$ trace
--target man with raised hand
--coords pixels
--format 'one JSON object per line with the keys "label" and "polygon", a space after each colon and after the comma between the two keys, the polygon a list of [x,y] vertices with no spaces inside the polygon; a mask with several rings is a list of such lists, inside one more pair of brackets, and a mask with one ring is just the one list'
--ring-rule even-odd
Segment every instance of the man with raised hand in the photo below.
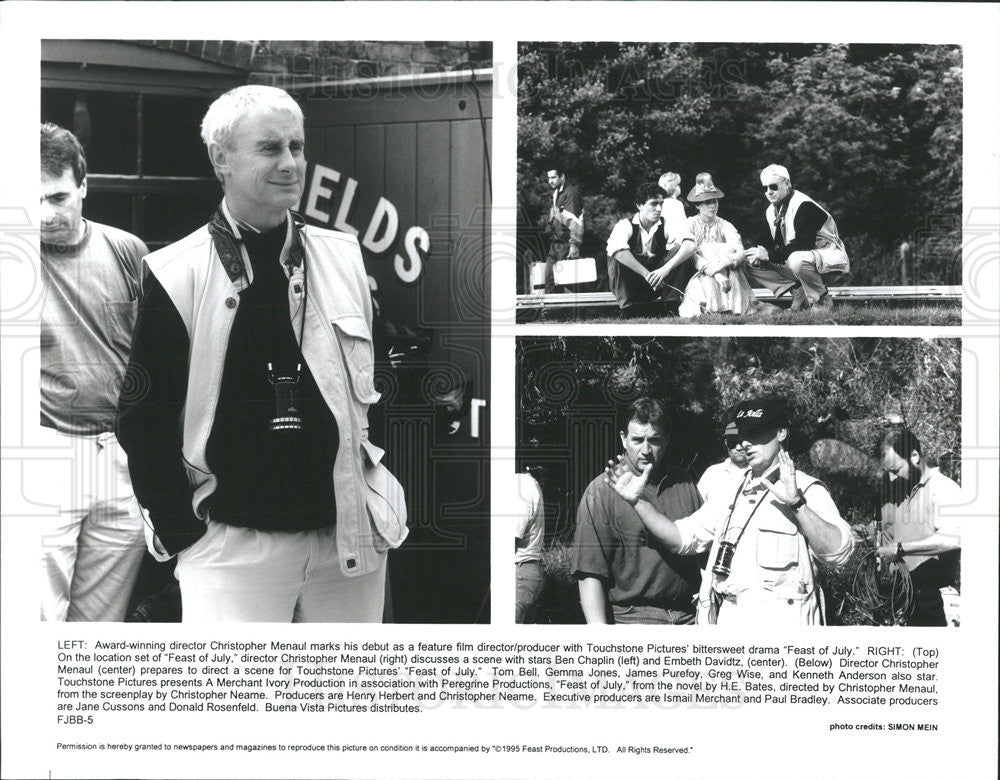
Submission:
{"label": "man with raised hand", "polygon": [[[700,580],[699,562],[695,557],[681,558],[666,549],[646,529],[634,506],[618,495],[601,474],[589,484],[579,505],[573,555],[573,573],[578,582],[582,610],[587,623],[608,623],[608,606],[614,623],[689,624],[694,622],[694,599]],[[661,517],[677,519],[689,515],[702,505],[693,478],[686,472],[665,462],[670,427],[663,405],[655,399],[643,397],[632,403],[623,419],[620,435],[624,453],[621,465],[637,484],[642,479],[637,495]]]}
{"label": "man with raised hand", "polygon": [[700,596],[699,622],[742,627],[809,625],[823,623],[822,593],[816,579],[816,564],[841,565],[850,557],[855,542],[849,526],[841,517],[825,485],[797,469],[784,447],[789,435],[789,420],[782,403],[766,399],[752,399],[737,405],[734,419],[750,465],[733,502],[709,500],[700,510],[682,519],[667,518],[644,494],[651,470],[647,467],[638,475],[630,471],[617,476],[612,468],[606,472],[606,480],[623,500],[634,507],[646,529],[667,549],[678,555],[692,555],[711,547]]}
{"label": "man with raised hand", "polygon": [[202,122],[202,137],[225,197],[206,227],[146,258],[149,276],[140,309],[129,370],[145,382],[146,392],[121,402],[118,433],[129,455],[135,492],[155,532],[150,547],[161,557],[177,555],[184,621],[377,622],[382,619],[387,546],[397,547],[407,534],[401,487],[380,463],[383,451],[368,440],[368,406],[379,399],[373,382],[372,301],[358,243],[352,235],[306,226],[290,209],[301,197],[305,170],[303,113],[283,89],[250,85],[228,91],[211,105]]}

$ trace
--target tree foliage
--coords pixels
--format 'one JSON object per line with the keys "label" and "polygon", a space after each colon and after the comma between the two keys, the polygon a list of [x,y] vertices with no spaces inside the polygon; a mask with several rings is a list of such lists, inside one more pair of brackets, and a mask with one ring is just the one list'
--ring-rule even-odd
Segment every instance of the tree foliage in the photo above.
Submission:
{"label": "tree foliage", "polygon": [[[564,470],[550,469],[546,500],[559,502],[563,520],[550,527],[570,531],[580,490],[619,449],[611,421],[634,399],[645,394],[665,400],[675,427],[669,446],[669,459],[699,475],[708,465],[726,458],[720,437],[733,407],[743,399],[765,396],[785,400],[795,423],[788,449],[799,468],[827,481],[844,516],[856,523],[872,521],[879,502],[876,455],[888,418],[902,418],[922,440],[926,457],[954,479],[960,478],[960,343],[955,339],[604,338],[525,338],[518,341],[518,454],[522,464],[554,463]],[[581,452],[566,431],[586,420],[606,420],[610,429],[603,444]]]}
{"label": "tree foliage", "polygon": [[759,191],[758,170],[774,161],[789,167],[795,185],[827,207],[835,217],[852,261],[854,284],[900,283],[902,278],[895,250],[904,240],[915,249],[911,280],[920,283],[960,283],[954,260],[960,244],[962,73],[961,48],[941,45],[842,45],[534,43],[521,45],[519,59],[518,191],[523,231],[536,238],[524,245],[545,246],[539,232],[547,214],[550,195],[543,175],[547,166],[562,165],[582,189],[588,219],[584,250],[600,257],[613,222],[631,211],[634,186],[671,169],[681,174],[684,195],[699,171],[708,170],[726,194],[720,212],[749,240],[764,230],[764,204]]}

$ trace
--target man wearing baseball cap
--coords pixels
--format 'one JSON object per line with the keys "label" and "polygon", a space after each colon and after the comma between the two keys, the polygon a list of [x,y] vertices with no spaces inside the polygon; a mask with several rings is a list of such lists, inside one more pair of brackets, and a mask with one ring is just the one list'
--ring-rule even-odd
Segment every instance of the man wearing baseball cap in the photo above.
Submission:
{"label": "man wearing baseball cap", "polygon": [[792,289],[792,310],[812,308],[832,309],[832,302],[826,286],[840,279],[850,271],[849,260],[833,217],[813,199],[792,187],[788,170],[784,166],[773,164],[762,169],[760,177],[764,195],[770,204],[766,212],[767,231],[762,232],[758,245],[745,251],[751,281],[756,285],[765,287],[780,295]]}
{"label": "man wearing baseball cap", "polygon": [[606,478],[623,499],[634,506],[645,527],[668,550],[680,555],[695,554],[711,547],[700,595],[699,622],[733,626],[822,624],[822,593],[816,579],[816,564],[841,565],[850,557],[855,542],[849,527],[841,517],[826,487],[813,477],[797,470],[784,447],[789,435],[789,420],[783,404],[769,399],[752,399],[738,404],[733,417],[750,465],[732,502],[710,500],[698,512],[676,521],[669,520],[641,496],[649,469],[638,475],[606,473]]}
{"label": "man wearing baseball cap", "polygon": [[729,456],[723,461],[709,466],[702,475],[697,484],[698,490],[704,501],[720,499],[727,501],[732,501],[736,489],[740,486],[748,465],[748,460],[742,441],[739,437],[735,421],[730,421],[724,430],[723,440]]}

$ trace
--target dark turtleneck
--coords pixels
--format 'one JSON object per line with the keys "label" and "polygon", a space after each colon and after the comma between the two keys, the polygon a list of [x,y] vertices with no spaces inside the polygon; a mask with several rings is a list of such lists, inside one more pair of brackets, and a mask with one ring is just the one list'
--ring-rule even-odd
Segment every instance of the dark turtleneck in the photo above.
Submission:
{"label": "dark turtleneck", "polygon": [[[787,226],[781,233],[776,229],[772,238],[769,228],[761,233],[758,243],[768,248],[770,262],[781,264],[786,263],[789,255],[796,251],[807,251],[816,248],[817,234],[829,216],[814,202],[808,200],[801,203],[794,216],[794,238],[789,241]],[[795,190],[791,190],[787,197],[775,205],[776,222],[783,219]]]}
{"label": "dark turtleneck", "polygon": [[[239,304],[230,334],[217,409],[206,451],[207,464],[218,478],[218,487],[209,500],[210,519],[263,530],[299,531],[330,526],[337,519],[332,474],[339,439],[337,425],[303,357],[300,344],[302,321],[298,316],[291,322],[288,298],[288,279],[278,259],[288,230],[285,223],[259,234],[243,229],[243,239],[252,269],[252,284],[241,292]],[[303,430],[270,431],[268,425],[275,415],[275,390],[269,378],[268,363],[285,372],[301,364],[299,392]]]}

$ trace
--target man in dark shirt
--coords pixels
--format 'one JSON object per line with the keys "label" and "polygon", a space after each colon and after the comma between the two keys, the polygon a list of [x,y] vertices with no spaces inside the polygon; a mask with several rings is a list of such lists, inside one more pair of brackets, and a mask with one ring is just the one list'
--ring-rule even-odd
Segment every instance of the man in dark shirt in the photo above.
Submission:
{"label": "man in dark shirt", "polygon": [[548,183],[553,195],[547,223],[547,230],[551,240],[545,268],[545,293],[555,293],[554,268],[557,263],[567,259],[579,259],[584,230],[584,213],[582,200],[576,187],[567,181],[565,173],[560,167],[551,167],[546,173]]}
{"label": "man in dark shirt", "polygon": [[[573,572],[578,581],[582,609],[587,623],[608,623],[608,604],[614,623],[689,624],[694,622],[695,599],[701,581],[700,560],[671,555],[647,532],[634,508],[619,497],[602,473],[589,484],[579,505],[573,557]],[[644,496],[667,516],[677,520],[694,512],[702,503],[694,480],[687,472],[667,464],[664,459],[669,431],[663,405],[655,399],[639,398],[628,408],[620,434],[624,452],[623,466],[638,475],[650,469]]]}
{"label": "man in dark shirt", "polygon": [[798,310],[814,307],[832,309],[832,301],[826,285],[836,282],[850,271],[849,260],[832,215],[808,196],[792,188],[788,171],[784,166],[771,164],[762,170],[760,176],[764,194],[770,204],[766,213],[767,230],[761,234],[758,245],[749,249],[744,253],[748,263],[748,271],[753,284],[766,287],[779,295],[791,289],[793,297],[791,309]]}
{"label": "man in dark shirt", "polygon": [[304,225],[289,209],[301,196],[305,170],[303,112],[285,91],[250,85],[224,94],[208,109],[201,131],[225,199],[206,227],[146,258],[148,273],[128,369],[139,391],[120,401],[118,430],[129,457],[135,492],[155,532],[153,552],[164,557],[177,555],[184,621],[376,622],[382,619],[386,547],[399,545],[407,533],[400,486],[379,463],[383,452],[368,441],[368,405],[379,399],[373,382],[372,303],[356,238]]}

